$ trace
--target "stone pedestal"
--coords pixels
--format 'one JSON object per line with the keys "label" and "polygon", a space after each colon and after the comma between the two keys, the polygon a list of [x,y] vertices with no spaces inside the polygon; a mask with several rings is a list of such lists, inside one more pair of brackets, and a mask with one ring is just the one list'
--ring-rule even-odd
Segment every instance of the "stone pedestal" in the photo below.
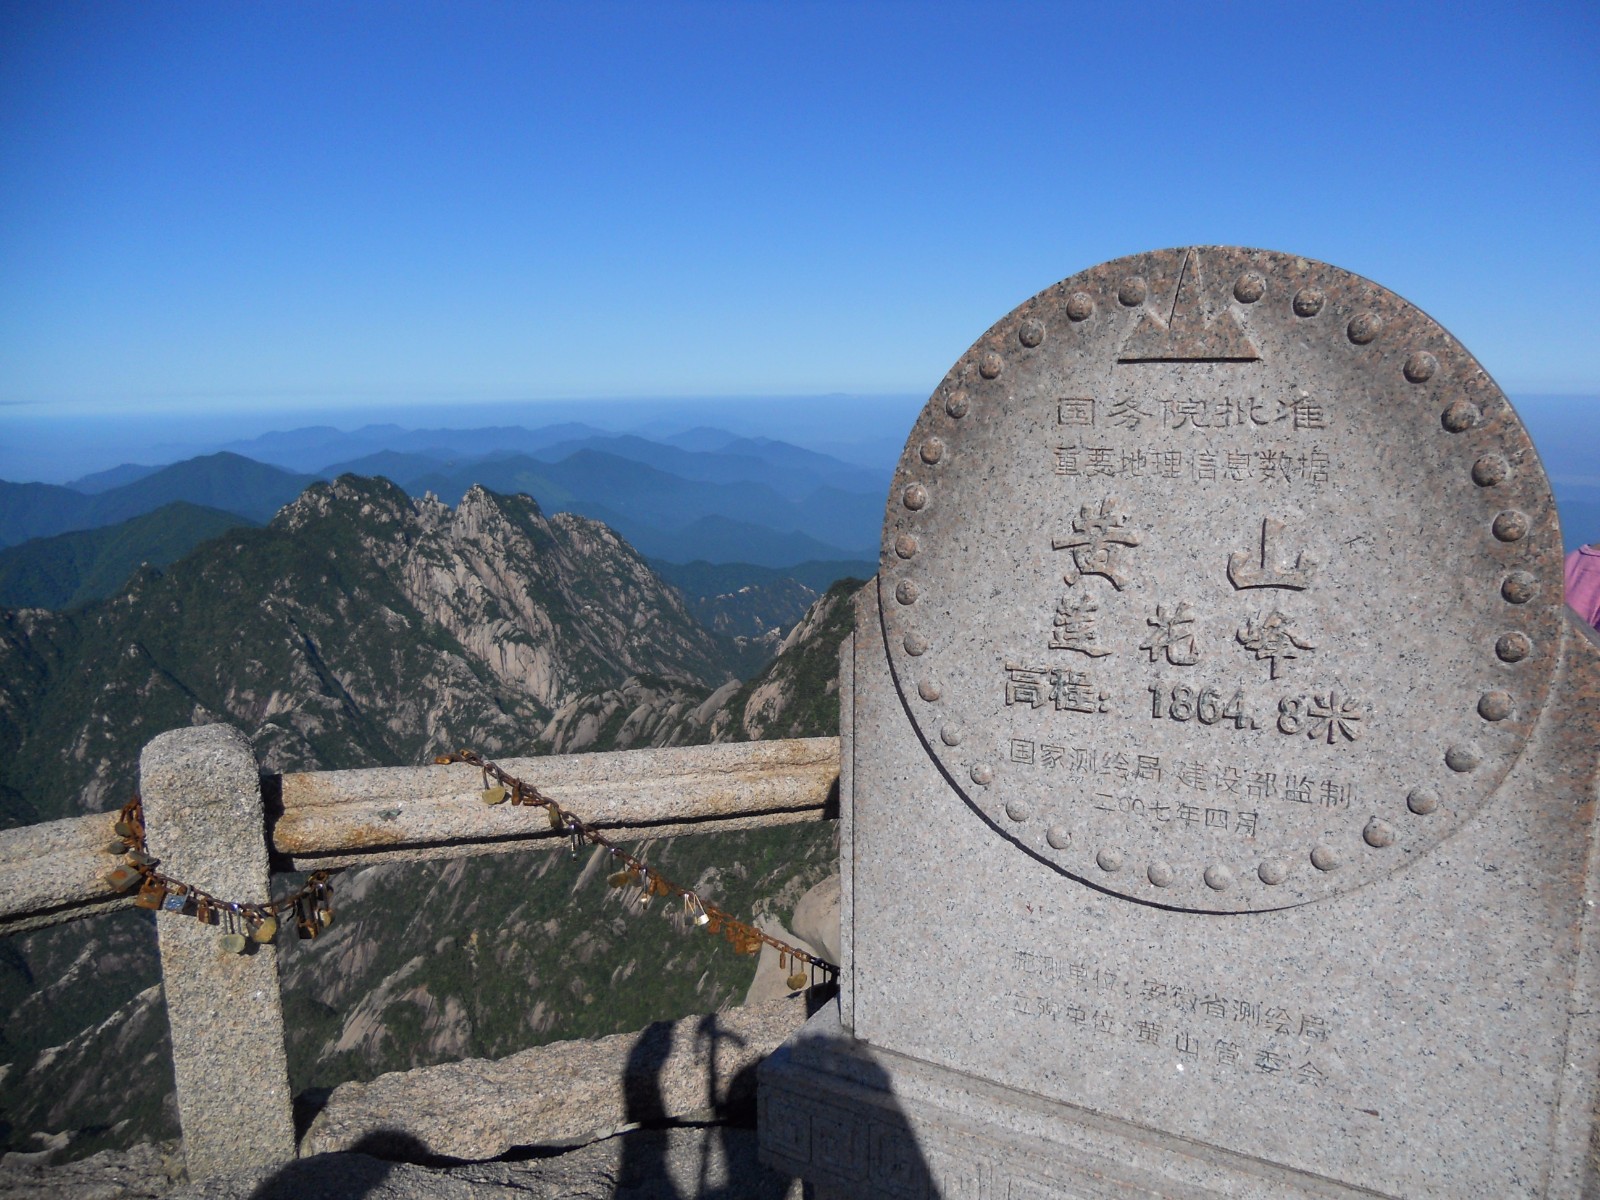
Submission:
{"label": "stone pedestal", "polygon": [[[1600,1044],[1593,859],[1600,650],[1560,606],[1559,539],[1542,474],[1511,409],[1449,335],[1379,288],[1333,269],[1260,252],[1207,249],[1111,263],[1045,292],[994,327],[955,368],[914,430],[890,500],[878,594],[863,597],[841,680],[844,988],[835,1014],[820,1014],[764,1068],[762,1153],[830,1195],[932,1197],[1574,1197],[1600,1195],[1590,1156]],[[1294,406],[1312,398],[1320,412],[1304,478],[1261,480],[1244,472],[1293,448]],[[1147,465],[1169,452],[1209,468],[1234,453],[1239,475],[1163,484]],[[1263,397],[1286,400],[1284,424],[1269,423]],[[1138,429],[1102,417],[1144,411]],[[1310,474],[1312,447],[1332,468]]]}

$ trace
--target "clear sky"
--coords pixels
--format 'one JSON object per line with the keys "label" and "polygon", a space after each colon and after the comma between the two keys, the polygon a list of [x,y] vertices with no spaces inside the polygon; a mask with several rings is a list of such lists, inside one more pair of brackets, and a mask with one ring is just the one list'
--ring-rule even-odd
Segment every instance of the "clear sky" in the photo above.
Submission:
{"label": "clear sky", "polygon": [[0,438],[8,415],[266,411],[282,426],[327,405],[371,404],[398,420],[407,404],[565,397],[928,392],[975,336],[1025,297],[1078,270],[1125,253],[1184,243],[1239,243],[1292,251],[1366,274],[1421,306],[1458,336],[1510,392],[1600,394],[1600,7],[1594,4],[1128,3],[494,3],[96,2],[0,2]]}

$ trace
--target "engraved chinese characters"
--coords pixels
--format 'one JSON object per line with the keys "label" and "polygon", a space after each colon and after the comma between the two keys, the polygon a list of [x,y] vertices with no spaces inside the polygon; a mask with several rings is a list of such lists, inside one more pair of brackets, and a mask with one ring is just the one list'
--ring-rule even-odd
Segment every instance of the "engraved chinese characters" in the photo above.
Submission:
{"label": "engraved chinese characters", "polygon": [[1352,887],[1393,870],[1451,833],[1488,797],[1520,752],[1550,679],[1556,610],[1528,601],[1559,586],[1559,544],[1543,476],[1510,406],[1469,355],[1427,317],[1372,283],[1321,264],[1265,252],[1209,248],[1161,252],[1107,264],[1041,293],[986,333],[939,387],[912,433],[891,494],[880,583],[891,664],[908,710],[949,781],[1003,834],[1067,873],[1146,902],[1218,911],[1282,908]]}

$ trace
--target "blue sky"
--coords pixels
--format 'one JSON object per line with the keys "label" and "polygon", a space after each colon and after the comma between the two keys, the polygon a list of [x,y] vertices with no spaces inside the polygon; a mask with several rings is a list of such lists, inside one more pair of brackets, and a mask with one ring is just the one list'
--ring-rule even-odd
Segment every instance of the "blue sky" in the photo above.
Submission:
{"label": "blue sky", "polygon": [[410,406],[554,398],[928,392],[977,333],[1029,295],[1078,270],[1122,254],[1183,243],[1240,243],[1293,251],[1367,275],[1420,305],[1458,336],[1509,392],[1600,394],[1600,9],[1596,5],[669,3],[6,3],[0,7],[0,436],[42,420],[248,415],[264,428],[358,405],[402,423]]}

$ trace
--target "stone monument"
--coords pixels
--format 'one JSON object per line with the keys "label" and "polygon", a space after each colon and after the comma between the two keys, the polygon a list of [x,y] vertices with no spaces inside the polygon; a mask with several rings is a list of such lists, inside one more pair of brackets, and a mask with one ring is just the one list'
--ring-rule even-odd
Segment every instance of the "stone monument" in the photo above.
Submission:
{"label": "stone monument", "polygon": [[939,385],[911,433],[890,494],[876,595],[864,592],[841,672],[844,978],[840,996],[764,1066],[761,1124],[764,1161],[807,1178],[821,1197],[1572,1197],[1600,1195],[1590,1156],[1600,1056],[1593,856],[1600,652],[1562,606],[1562,549],[1550,488],[1527,434],[1500,389],[1450,333],[1385,288],[1334,267],[1279,253],[1210,246],[1148,253],[1095,267],[1031,298],[985,333]]}

